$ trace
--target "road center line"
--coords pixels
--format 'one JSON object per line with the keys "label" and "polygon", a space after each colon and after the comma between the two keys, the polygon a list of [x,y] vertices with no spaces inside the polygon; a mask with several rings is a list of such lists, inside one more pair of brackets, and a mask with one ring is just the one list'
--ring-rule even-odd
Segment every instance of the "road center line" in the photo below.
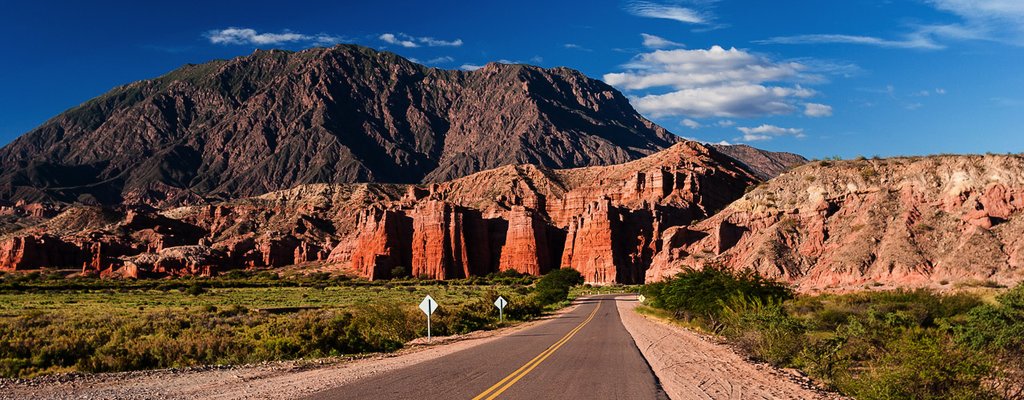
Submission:
{"label": "road center line", "polygon": [[482,400],[480,399],[492,400],[502,393],[526,375],[568,341],[588,323],[593,319],[602,303],[599,299],[597,305],[587,318],[558,341],[550,346],[543,352],[503,379],[480,394],[473,398],[473,400]]}

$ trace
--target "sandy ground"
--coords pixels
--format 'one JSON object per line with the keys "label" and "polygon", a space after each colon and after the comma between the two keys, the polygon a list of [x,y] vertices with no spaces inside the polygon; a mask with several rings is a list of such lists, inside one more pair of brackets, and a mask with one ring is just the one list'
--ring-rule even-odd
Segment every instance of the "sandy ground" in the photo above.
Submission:
{"label": "sandy ground", "polygon": [[[619,313],[624,325],[656,374],[664,390],[674,399],[837,399],[841,397],[817,389],[806,378],[777,369],[767,364],[750,362],[728,347],[714,342],[691,331],[638,313],[633,309],[639,304],[635,301],[618,301]],[[636,296],[622,296],[617,299],[635,300]]]}
{"label": "sandy ground", "polygon": [[466,335],[435,338],[428,344],[424,338],[415,340],[396,353],[375,355],[359,358],[282,362],[271,362],[253,365],[141,371],[118,373],[56,375],[27,380],[0,379],[0,399],[280,399],[296,398],[361,379],[446,355],[489,342],[573,310],[576,306],[569,306],[550,316],[498,330],[474,332]]}

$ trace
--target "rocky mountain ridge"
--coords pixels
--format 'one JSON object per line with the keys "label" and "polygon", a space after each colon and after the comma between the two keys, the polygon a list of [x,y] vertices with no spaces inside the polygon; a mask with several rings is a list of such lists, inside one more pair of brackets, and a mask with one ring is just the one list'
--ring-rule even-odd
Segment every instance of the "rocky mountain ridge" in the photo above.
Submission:
{"label": "rocky mountain ridge", "polygon": [[95,204],[142,204],[160,207],[240,198],[315,183],[387,182],[399,183],[441,182],[499,166],[529,163],[557,168],[618,164],[651,154],[681,140],[638,114],[623,95],[610,86],[567,68],[544,69],[526,65],[491,64],[472,72],[442,70],[419,65],[393,54],[351,45],[293,51],[258,51],[246,57],[185,66],[159,78],[127,84],[59,115],[0,149],[0,199]]}

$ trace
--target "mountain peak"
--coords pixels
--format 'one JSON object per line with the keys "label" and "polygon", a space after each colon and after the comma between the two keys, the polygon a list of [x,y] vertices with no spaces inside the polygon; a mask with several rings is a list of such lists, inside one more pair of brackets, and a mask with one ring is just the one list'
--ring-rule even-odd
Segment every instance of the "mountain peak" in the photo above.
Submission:
{"label": "mountain peak", "polygon": [[616,89],[566,68],[546,69],[533,66],[492,63],[476,72],[431,69],[391,53],[344,44],[298,51],[258,50],[247,56],[180,67],[163,76],[122,86],[57,116],[0,150],[0,198],[97,203],[118,203],[130,200],[151,203],[208,198],[236,198],[313,183],[382,182],[412,183],[442,181],[502,165],[530,163],[559,168],[614,164],[632,160],[670,146],[680,139],[639,115]]}

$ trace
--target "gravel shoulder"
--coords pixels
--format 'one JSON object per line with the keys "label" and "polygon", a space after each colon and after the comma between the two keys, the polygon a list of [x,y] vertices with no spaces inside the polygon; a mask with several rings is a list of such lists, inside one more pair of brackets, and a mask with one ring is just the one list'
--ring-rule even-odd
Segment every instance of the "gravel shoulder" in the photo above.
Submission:
{"label": "gravel shoulder", "polygon": [[817,389],[805,378],[773,367],[767,364],[750,362],[729,347],[716,343],[689,330],[637,313],[635,296],[621,296],[616,302],[623,325],[633,337],[636,344],[656,374],[662,386],[672,399],[838,399],[843,397]]}
{"label": "gravel shoulder", "polygon": [[551,315],[514,326],[491,331],[479,331],[464,335],[434,338],[429,344],[425,339],[417,339],[398,352],[387,354],[377,354],[355,358],[340,358],[304,361],[273,362],[251,365],[220,367],[206,367],[92,374],[68,374],[48,376],[27,380],[0,379],[0,399],[216,399],[220,400],[241,399],[283,399],[298,398],[330,388],[423,362],[490,342],[538,324],[574,309],[577,305],[571,305]]}

